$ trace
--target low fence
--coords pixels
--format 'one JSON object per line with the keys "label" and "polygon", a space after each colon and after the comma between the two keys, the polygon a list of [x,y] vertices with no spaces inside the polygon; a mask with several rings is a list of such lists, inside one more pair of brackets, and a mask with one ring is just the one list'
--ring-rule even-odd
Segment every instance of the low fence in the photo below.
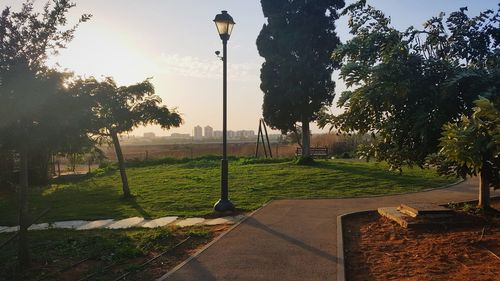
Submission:
{"label": "low fence", "polygon": [[[158,159],[167,157],[178,158],[194,158],[209,155],[222,155],[222,144],[205,144],[193,143],[191,144],[179,144],[157,145],[127,145],[122,147],[125,160],[139,160]],[[251,157],[255,156],[255,143],[229,143],[227,147],[228,156],[242,156]],[[273,152],[273,157],[290,157],[295,155],[296,145],[271,144],[271,148]],[[116,161],[116,155],[113,147],[102,148],[107,158],[112,161]],[[263,153],[261,150],[258,154]]]}

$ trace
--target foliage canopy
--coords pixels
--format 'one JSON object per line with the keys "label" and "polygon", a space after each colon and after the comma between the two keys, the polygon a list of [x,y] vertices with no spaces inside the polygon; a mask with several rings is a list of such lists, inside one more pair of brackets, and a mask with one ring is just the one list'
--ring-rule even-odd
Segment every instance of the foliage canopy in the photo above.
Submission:
{"label": "foliage canopy", "polygon": [[170,110],[165,106],[161,106],[161,98],[155,92],[153,85],[148,78],[144,81],[130,86],[117,86],[115,82],[112,78],[108,77],[102,81],[98,81],[94,78],[76,80],[70,87],[71,91],[78,95],[84,104],[88,104],[91,111],[88,116],[89,124],[88,133],[94,137],[100,142],[104,141],[113,143],[116,153],[121,175],[123,191],[125,197],[131,197],[131,195],[126,174],[124,161],[119,140],[119,135],[128,132],[141,125],[157,124],[166,129],[180,126],[182,119],[175,109]]}
{"label": "foliage canopy", "polygon": [[487,177],[488,187],[500,188],[500,181],[499,177],[500,165],[500,109],[487,99],[481,97],[474,102],[475,106],[470,117],[464,115],[458,123],[446,123],[443,127],[443,135],[440,139],[440,145],[441,149],[438,153],[443,156],[449,161],[456,164],[452,166],[448,165],[442,165],[441,168],[448,167],[447,173],[466,175],[476,175],[480,174]]}
{"label": "foliage canopy", "polygon": [[472,112],[473,102],[479,95],[496,102],[500,99],[499,91],[500,85],[499,55],[500,51],[499,11],[486,10],[475,17],[468,17],[466,7],[447,16],[443,13],[426,21],[421,30],[411,27],[402,32],[390,26],[390,19],[380,11],[366,4],[366,1],[359,1],[347,7],[342,13],[350,16],[349,25],[353,38],[337,49],[332,56],[335,61],[342,64],[340,75],[350,89],[342,93],[337,105],[345,109],[344,113],[337,116],[324,114],[319,125],[324,127],[329,125],[341,131],[357,131],[363,133],[371,133],[375,141],[371,144],[360,148],[362,156],[388,162],[392,168],[398,169],[405,164],[423,165],[427,155],[437,152],[442,127],[445,123],[458,121],[462,113],[468,115]]}
{"label": "foliage canopy", "polygon": [[329,105],[333,102],[335,84],[332,80],[332,72],[338,65],[330,59],[331,53],[340,42],[335,32],[335,22],[338,18],[337,10],[344,6],[344,0],[318,0],[314,1],[296,0],[261,0],[264,15],[267,19],[257,39],[257,45],[259,53],[265,60],[261,69],[261,89],[264,93],[263,114],[265,120],[272,128],[280,130],[284,133],[296,130],[296,122],[302,122],[302,127],[304,139],[303,143],[307,152],[309,145],[309,122],[317,120],[317,114],[323,106]]}
{"label": "foliage canopy", "polygon": [[[69,140],[86,140],[85,131],[80,128],[82,108],[74,97],[69,94],[63,83],[70,75],[50,69],[46,66],[47,57],[51,54],[55,54],[71,40],[78,25],[90,19],[90,15],[83,14],[76,24],[68,28],[66,13],[75,5],[66,0],[59,0],[45,3],[42,14],[34,11],[34,1],[25,1],[19,12],[13,12],[8,6],[2,10],[0,16],[0,149],[18,150],[25,149],[33,155],[30,166],[45,165],[50,151],[63,150]],[[30,178],[35,183],[46,181],[48,176],[38,171],[39,177]]]}

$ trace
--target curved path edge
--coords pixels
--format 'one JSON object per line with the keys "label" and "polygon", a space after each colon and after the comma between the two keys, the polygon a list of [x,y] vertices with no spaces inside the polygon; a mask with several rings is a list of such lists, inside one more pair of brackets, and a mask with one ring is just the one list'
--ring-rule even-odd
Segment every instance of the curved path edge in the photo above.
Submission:
{"label": "curved path edge", "polygon": [[227,232],[194,256],[158,280],[192,281],[197,280],[211,281],[216,280],[240,281],[271,280],[337,280],[337,266],[340,258],[338,254],[338,216],[346,213],[372,210],[379,207],[392,206],[402,203],[428,203],[443,204],[477,199],[478,179],[469,179],[451,187],[416,193],[378,197],[339,199],[323,199],[273,200]]}

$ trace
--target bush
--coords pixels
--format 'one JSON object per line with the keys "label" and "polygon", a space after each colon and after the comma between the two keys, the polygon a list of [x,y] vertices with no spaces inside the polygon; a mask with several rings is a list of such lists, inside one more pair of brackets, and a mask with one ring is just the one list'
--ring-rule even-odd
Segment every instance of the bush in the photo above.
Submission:
{"label": "bush", "polygon": [[104,161],[100,163],[98,168],[92,171],[90,174],[97,176],[103,176],[113,172],[117,170],[118,169],[116,164],[108,161]]}
{"label": "bush", "polygon": [[245,158],[241,158],[239,159],[239,163],[243,165],[256,164],[264,164],[281,163],[288,162],[292,161],[293,158],[260,158],[249,157]]}

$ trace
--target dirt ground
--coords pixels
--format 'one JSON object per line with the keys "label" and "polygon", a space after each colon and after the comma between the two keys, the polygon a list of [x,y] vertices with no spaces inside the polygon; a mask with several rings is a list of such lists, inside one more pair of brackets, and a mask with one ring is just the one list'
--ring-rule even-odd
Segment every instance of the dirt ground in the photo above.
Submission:
{"label": "dirt ground", "polygon": [[[476,226],[460,227],[456,226],[452,227],[441,226],[430,229],[405,229],[393,222],[381,217],[376,213],[352,217],[344,222],[344,240],[346,275],[347,280],[353,281],[370,280],[406,280],[410,281],[445,280],[500,280],[500,218],[498,214],[490,217],[484,222]],[[494,208],[500,211],[500,199],[491,203]]]}

